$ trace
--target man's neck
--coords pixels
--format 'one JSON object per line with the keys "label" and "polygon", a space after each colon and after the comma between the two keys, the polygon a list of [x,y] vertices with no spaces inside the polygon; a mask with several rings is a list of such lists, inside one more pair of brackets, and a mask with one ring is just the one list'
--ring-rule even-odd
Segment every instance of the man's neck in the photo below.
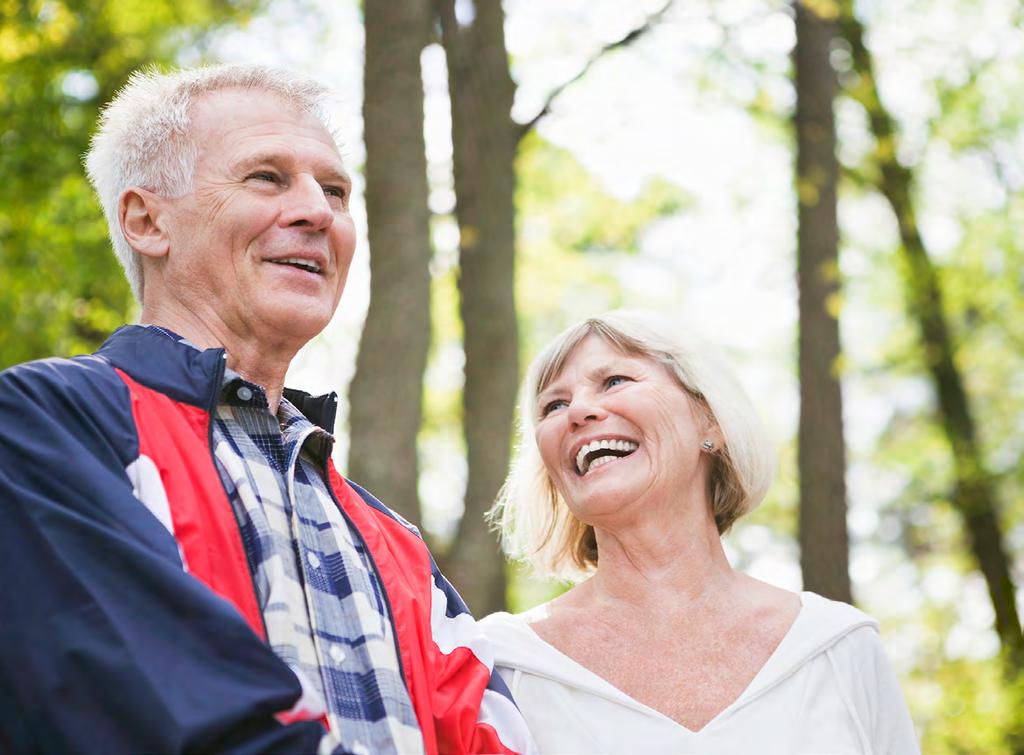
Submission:
{"label": "man's neck", "polygon": [[277,360],[258,345],[255,349],[246,349],[254,345],[244,341],[236,351],[226,345],[228,356],[227,366],[247,381],[263,388],[265,393],[269,412],[276,415],[283,393],[285,376],[294,352]]}
{"label": "man's neck", "polygon": [[201,349],[224,348],[227,353],[227,366],[246,380],[265,389],[269,412],[276,414],[283,392],[285,376],[289,366],[300,346],[288,341],[250,332],[238,332],[216,317],[197,317],[191,312],[182,312],[144,306],[140,318],[141,323],[167,328]]}

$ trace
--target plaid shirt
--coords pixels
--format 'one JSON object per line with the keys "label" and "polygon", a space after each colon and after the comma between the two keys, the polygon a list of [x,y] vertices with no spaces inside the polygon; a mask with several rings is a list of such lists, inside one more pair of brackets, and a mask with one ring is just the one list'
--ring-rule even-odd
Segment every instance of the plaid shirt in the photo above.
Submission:
{"label": "plaid shirt", "polygon": [[212,426],[215,463],[236,514],[270,643],[276,653],[289,664],[303,684],[305,700],[322,703],[332,732],[321,745],[321,752],[340,746],[353,753],[423,753],[423,740],[402,674],[388,604],[373,563],[361,538],[341,512],[327,486],[324,472],[333,444],[333,436],[313,424],[283,397],[276,417],[270,414],[264,390],[227,370]]}

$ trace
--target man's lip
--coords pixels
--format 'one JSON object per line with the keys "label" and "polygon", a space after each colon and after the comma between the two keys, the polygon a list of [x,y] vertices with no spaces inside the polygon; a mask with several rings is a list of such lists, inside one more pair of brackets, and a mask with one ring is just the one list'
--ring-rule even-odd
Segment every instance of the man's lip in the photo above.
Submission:
{"label": "man's lip", "polygon": [[328,267],[328,260],[326,256],[318,254],[302,253],[291,253],[277,256],[264,258],[264,261],[283,265],[285,260],[298,260],[315,265],[320,269],[318,274],[322,275],[326,274]]}

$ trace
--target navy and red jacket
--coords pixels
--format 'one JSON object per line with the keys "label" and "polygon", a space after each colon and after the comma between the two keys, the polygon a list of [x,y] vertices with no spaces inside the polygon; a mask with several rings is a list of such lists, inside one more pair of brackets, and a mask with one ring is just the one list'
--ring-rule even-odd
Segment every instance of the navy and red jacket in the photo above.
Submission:
{"label": "navy and red jacket", "polygon": [[[295,721],[288,715],[302,694],[298,679],[269,647],[238,525],[214,464],[211,448],[211,415],[219,395],[226,358],[223,349],[196,350],[151,329],[131,325],[118,330],[95,355],[25,363],[0,374],[0,751],[170,752],[197,751],[314,752],[326,730],[319,721]],[[507,752],[532,750],[529,734],[503,683],[493,671],[490,650],[460,598],[440,574],[422,540],[369,494],[340,477],[331,463],[325,471],[340,509],[367,546],[388,597],[403,674],[429,752]],[[313,422],[332,430],[335,399],[289,391],[285,394]]]}

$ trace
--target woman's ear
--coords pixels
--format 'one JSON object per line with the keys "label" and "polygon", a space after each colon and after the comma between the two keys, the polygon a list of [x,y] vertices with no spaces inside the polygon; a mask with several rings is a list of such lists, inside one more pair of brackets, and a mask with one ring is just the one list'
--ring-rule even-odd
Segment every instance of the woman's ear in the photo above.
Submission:
{"label": "woman's ear", "polygon": [[709,409],[703,408],[703,415],[701,425],[701,449],[706,453],[716,453],[722,450],[724,446],[724,439],[716,420],[711,415]]}
{"label": "woman's ear", "polygon": [[135,251],[144,256],[153,258],[165,256],[169,249],[169,240],[165,232],[162,214],[166,208],[163,198],[153,192],[137,187],[130,187],[121,194],[118,207],[120,225],[122,232],[128,243]]}

